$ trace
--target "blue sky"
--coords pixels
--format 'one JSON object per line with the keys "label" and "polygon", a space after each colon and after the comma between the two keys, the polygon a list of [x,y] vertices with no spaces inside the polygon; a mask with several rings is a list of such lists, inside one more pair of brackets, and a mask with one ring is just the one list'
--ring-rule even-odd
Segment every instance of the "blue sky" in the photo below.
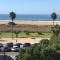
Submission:
{"label": "blue sky", "polygon": [[11,11],[13,11],[17,13],[18,14],[51,14],[53,12],[57,12],[55,13],[60,14],[60,0],[0,0],[0,14],[7,14]]}

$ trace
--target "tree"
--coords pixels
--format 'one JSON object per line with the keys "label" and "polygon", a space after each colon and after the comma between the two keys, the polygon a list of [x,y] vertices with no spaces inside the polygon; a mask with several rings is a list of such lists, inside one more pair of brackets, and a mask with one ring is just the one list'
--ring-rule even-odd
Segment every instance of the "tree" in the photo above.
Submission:
{"label": "tree", "polygon": [[40,41],[40,45],[44,46],[48,46],[49,44],[49,40],[47,39],[43,39]]}
{"label": "tree", "polygon": [[9,17],[11,18],[12,22],[14,22],[12,21],[16,18],[16,14],[14,12],[10,12]]}
{"label": "tree", "polygon": [[51,42],[54,43],[60,43],[59,39],[60,27],[58,24],[56,25],[55,26],[51,28],[51,30],[53,34],[51,38]]}
{"label": "tree", "polygon": [[57,17],[56,13],[54,11],[51,15],[51,17],[53,20],[53,25],[54,27],[54,22]]}
{"label": "tree", "polygon": [[[16,18],[16,14],[14,12],[10,12],[9,17],[11,18],[13,24],[13,19],[14,20]],[[12,40],[13,38],[13,25],[12,23]]]}
{"label": "tree", "polygon": [[60,26],[58,24],[54,26],[54,28],[53,26],[51,30],[53,33],[54,34],[58,36],[60,32]]}

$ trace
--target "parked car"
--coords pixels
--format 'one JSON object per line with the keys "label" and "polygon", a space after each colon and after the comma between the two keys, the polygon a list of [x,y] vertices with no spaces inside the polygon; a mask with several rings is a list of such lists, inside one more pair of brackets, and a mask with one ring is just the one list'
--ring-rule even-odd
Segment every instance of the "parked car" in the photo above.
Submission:
{"label": "parked car", "polygon": [[13,46],[11,49],[11,51],[18,52],[20,48],[17,46]]}
{"label": "parked car", "polygon": [[23,48],[24,46],[24,44],[22,44],[21,43],[20,48]]}
{"label": "parked car", "polygon": [[13,43],[11,41],[10,43],[6,43],[6,46],[11,47],[9,48],[13,47]]}
{"label": "parked car", "polygon": [[23,47],[28,47],[32,45],[29,43],[25,43],[24,42]]}
{"label": "parked car", "polygon": [[6,51],[4,52],[10,52],[11,50],[11,48],[7,46],[3,46],[1,49],[2,52]]}
{"label": "parked car", "polygon": [[4,44],[0,43],[0,47],[3,47],[3,45]]}
{"label": "parked car", "polygon": [[0,51],[1,53],[1,48],[4,46],[2,45],[4,44],[0,43]]}
{"label": "parked car", "polygon": [[16,46],[19,48],[21,47],[19,46],[23,44],[20,43],[17,43],[13,45]]}
{"label": "parked car", "polygon": [[22,44],[21,43],[20,48],[23,48],[24,44]]}

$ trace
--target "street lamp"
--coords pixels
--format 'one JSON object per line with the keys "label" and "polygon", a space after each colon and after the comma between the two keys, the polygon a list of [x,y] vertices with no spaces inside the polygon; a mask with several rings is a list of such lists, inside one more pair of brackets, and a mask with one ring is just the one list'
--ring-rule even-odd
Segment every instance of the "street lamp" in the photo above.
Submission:
{"label": "street lamp", "polygon": [[19,31],[15,31],[16,37],[16,42],[17,44],[17,40]]}
{"label": "street lamp", "polygon": [[4,60],[5,60],[5,48],[4,50]]}

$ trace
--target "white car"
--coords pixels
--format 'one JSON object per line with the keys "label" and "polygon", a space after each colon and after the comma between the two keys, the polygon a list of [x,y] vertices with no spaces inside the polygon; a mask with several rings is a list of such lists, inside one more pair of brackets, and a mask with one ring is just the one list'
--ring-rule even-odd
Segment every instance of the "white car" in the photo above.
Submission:
{"label": "white car", "polygon": [[20,44],[20,48],[23,48],[23,43],[21,46]]}
{"label": "white car", "polygon": [[11,49],[11,51],[18,52],[20,48],[17,47],[19,46],[13,46]]}

